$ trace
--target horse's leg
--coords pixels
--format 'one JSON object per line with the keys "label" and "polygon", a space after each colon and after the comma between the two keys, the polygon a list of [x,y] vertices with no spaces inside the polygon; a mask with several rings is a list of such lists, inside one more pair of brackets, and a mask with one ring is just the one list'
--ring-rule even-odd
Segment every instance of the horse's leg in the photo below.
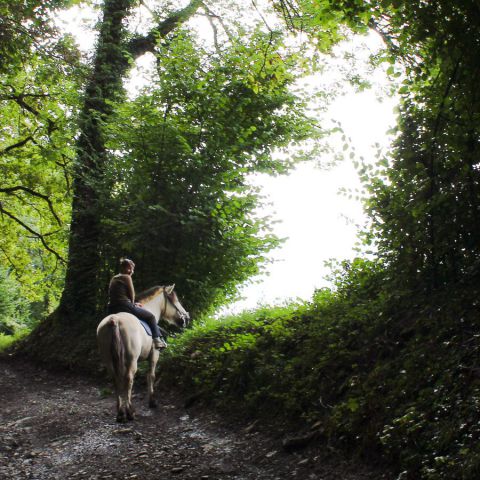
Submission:
{"label": "horse's leg", "polygon": [[137,361],[132,361],[132,362],[127,371],[126,386],[126,411],[128,420],[133,420],[135,417],[135,411],[133,407],[132,400],[132,392],[134,379],[137,369]]}
{"label": "horse's leg", "polygon": [[149,408],[157,408],[157,401],[154,394],[154,386],[156,365],[158,361],[159,357],[159,352],[156,348],[152,348],[152,350],[149,359],[149,369],[147,373],[147,382],[148,390]]}
{"label": "horse's leg", "polygon": [[114,372],[113,376],[114,378],[115,387],[117,399],[117,416],[116,418],[117,422],[124,423],[128,420],[131,420],[131,412],[129,396],[129,375],[128,373],[130,370],[127,365],[127,372]]}
{"label": "horse's leg", "polygon": [[115,383],[115,387],[117,398],[117,416],[116,418],[117,422],[123,423],[127,421],[127,410],[125,400],[125,381],[123,377],[119,375],[114,376]]}

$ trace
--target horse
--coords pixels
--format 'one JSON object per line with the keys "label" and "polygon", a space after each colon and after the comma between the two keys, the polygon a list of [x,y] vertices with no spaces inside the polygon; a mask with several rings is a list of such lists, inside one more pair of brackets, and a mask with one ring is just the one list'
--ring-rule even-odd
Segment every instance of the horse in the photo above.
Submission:
{"label": "horse", "polygon": [[[101,320],[97,328],[97,342],[101,359],[114,380],[117,400],[117,422],[124,422],[135,419],[135,411],[132,405],[132,389],[138,361],[148,359],[149,367],[147,375],[148,396],[149,408],[156,408],[157,404],[154,394],[155,371],[160,352],[154,348],[152,337],[148,335],[137,317],[127,312],[111,314]],[[171,325],[181,328],[185,328],[191,318],[181,304],[174,290],[174,285],[153,287],[137,296],[136,301],[142,302],[142,307],[154,314],[157,322],[162,319]]]}

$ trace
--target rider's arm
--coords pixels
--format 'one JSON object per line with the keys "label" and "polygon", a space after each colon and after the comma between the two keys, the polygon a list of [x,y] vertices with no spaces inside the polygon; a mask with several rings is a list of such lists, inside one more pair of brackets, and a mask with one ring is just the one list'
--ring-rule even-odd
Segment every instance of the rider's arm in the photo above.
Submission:
{"label": "rider's arm", "polygon": [[131,276],[127,275],[126,276],[126,284],[127,286],[129,299],[130,299],[133,304],[135,301],[135,293],[133,283]]}

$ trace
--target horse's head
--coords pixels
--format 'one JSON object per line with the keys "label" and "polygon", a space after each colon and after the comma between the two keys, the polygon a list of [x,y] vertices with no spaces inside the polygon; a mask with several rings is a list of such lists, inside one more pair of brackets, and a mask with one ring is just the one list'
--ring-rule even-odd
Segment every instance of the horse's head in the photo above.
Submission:
{"label": "horse's head", "polygon": [[168,323],[177,327],[184,328],[187,326],[190,320],[190,315],[184,308],[181,304],[174,290],[175,285],[163,287],[164,304],[162,310],[162,319],[168,322]]}

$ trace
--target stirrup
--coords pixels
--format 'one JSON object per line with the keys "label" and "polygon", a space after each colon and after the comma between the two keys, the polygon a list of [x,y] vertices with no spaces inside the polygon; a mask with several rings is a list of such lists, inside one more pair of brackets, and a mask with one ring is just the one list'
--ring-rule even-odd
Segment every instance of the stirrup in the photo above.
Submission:
{"label": "stirrup", "polygon": [[157,338],[153,338],[153,343],[155,348],[160,350],[163,349],[167,348],[167,344],[163,338],[161,337],[155,337]]}

